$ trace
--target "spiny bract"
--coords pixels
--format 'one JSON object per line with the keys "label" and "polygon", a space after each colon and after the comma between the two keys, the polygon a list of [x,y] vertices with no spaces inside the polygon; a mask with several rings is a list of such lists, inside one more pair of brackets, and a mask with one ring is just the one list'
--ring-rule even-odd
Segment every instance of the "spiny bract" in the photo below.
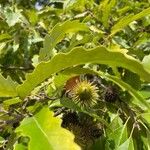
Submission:
{"label": "spiny bract", "polygon": [[88,107],[86,106],[90,107],[95,103],[99,96],[98,93],[98,89],[93,83],[86,80],[82,80],[84,81],[79,81],[73,88],[70,92],[71,92],[72,98],[75,103],[80,103],[78,104],[84,107]]}

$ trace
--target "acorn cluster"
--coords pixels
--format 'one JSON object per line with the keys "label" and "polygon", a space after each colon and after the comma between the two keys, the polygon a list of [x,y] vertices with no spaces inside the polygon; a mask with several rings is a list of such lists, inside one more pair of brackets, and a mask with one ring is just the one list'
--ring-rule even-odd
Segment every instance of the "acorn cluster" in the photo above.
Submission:
{"label": "acorn cluster", "polygon": [[[101,104],[99,100],[103,101],[103,103],[107,102],[114,103],[118,98],[118,94],[117,89],[113,86],[109,84],[104,84],[102,83],[102,79],[94,75],[86,74],[85,75],[72,77],[66,83],[64,89],[65,87],[65,96],[66,96],[76,104],[88,111],[89,110],[85,108],[95,108]],[[71,112],[71,110],[68,112],[63,114],[62,120],[62,126],[72,132],[75,136],[75,142],[79,145],[84,149],[87,149],[91,144],[92,146],[93,142],[103,134],[103,126],[99,123],[95,121],[93,121],[93,118],[85,114],[77,112]]]}
{"label": "acorn cluster", "polygon": [[106,86],[101,83],[102,82],[101,79],[96,76],[88,74],[85,74],[81,79],[81,76],[76,76],[71,78],[67,81],[65,86],[65,90],[69,98],[73,101],[80,106],[84,108],[89,108],[91,107],[98,102],[99,99],[103,100],[107,102],[115,102],[118,98],[118,92],[116,88],[114,86],[110,85]]}
{"label": "acorn cluster", "polygon": [[81,114],[78,114],[74,112],[67,112],[69,113],[65,113],[62,118],[63,122],[62,123],[62,127],[63,127],[67,129],[72,132],[75,136],[75,142],[79,145],[84,149],[85,149],[91,146],[95,140],[101,136],[103,132],[102,130],[102,126],[99,124],[93,121],[93,119],[86,115],[82,116]]}

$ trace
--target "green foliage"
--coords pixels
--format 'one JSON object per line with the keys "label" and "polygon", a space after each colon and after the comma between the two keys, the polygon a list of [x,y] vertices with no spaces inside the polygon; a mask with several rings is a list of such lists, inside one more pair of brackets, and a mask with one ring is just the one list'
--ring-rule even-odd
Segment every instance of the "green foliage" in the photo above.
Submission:
{"label": "green foliage", "polygon": [[[150,148],[150,91],[150,39],[149,29],[150,23],[150,1],[146,0],[141,1],[133,0],[129,1],[125,0],[73,0],[37,1],[33,0],[29,1],[6,1],[2,0],[0,3],[0,100],[0,149],[19,150],[39,150],[43,149],[50,150],[68,150],[72,149],[95,150],[103,149],[110,150],[149,150]],[[85,107],[80,106],[82,104],[80,96],[81,90],[84,94],[84,102],[87,102]],[[92,91],[90,99],[91,103],[85,99],[87,96],[88,90]],[[76,86],[80,91],[75,93]],[[78,83],[88,83],[89,88],[86,84],[80,84]]]}
{"label": "green foliage", "polygon": [[4,138],[0,137],[0,147],[2,147],[2,143],[4,142]]}
{"label": "green foliage", "polygon": [[64,38],[65,34],[70,33],[76,32],[79,31],[88,31],[88,29],[85,24],[79,23],[79,21],[77,20],[73,21],[67,21],[64,23],[60,25],[61,24],[57,24],[51,31],[50,34],[45,37],[44,47],[41,50],[39,55],[39,59],[42,61],[50,60],[48,59],[54,55],[51,55],[55,52],[52,52],[52,51],[56,44],[62,40]]}
{"label": "green foliage", "polygon": [[132,14],[128,16],[126,16],[120,20],[112,27],[111,34],[114,34],[122,29],[128,25],[132,22],[141,18],[145,16],[150,14],[150,8],[148,8],[139,13],[135,15]]}
{"label": "green foliage", "polygon": [[146,56],[145,56],[142,62],[143,65],[148,72],[150,72],[150,55]]}
{"label": "green foliage", "polygon": [[127,139],[123,144],[119,146],[118,150],[126,149],[127,150],[133,150],[134,149],[133,142],[132,138],[131,137]]}
{"label": "green foliage", "polygon": [[17,85],[17,83],[16,83],[12,80],[11,79],[9,76],[6,80],[1,74],[0,76],[0,97],[13,97],[17,95],[16,89]]}
{"label": "green foliage", "polygon": [[102,14],[102,22],[105,28],[108,28],[109,26],[109,22],[108,22],[112,8],[115,6],[116,2],[116,0],[107,1],[109,0],[104,0],[100,6],[100,8],[101,8],[103,13]]}
{"label": "green foliage", "polygon": [[21,135],[26,136],[27,136],[30,138],[30,142],[28,144],[29,150],[33,149],[31,150],[43,149],[43,145],[46,150],[53,150],[64,149],[69,150],[71,146],[72,150],[78,150],[80,149],[73,141],[74,138],[72,134],[68,131],[65,129],[61,128],[61,123],[60,119],[56,118],[53,117],[53,113],[49,111],[49,109],[45,107],[43,107],[41,111],[34,116],[29,118],[24,119],[21,123],[21,124],[16,130],[17,133],[18,131]]}
{"label": "green foliage", "polygon": [[[112,66],[116,66],[123,67],[130,70],[135,72],[136,73],[141,76],[141,78],[145,80],[150,81],[150,77],[149,73],[145,71],[142,65],[136,60],[132,57],[127,55],[125,55],[119,52],[115,52],[109,51],[105,48],[103,47],[99,47],[89,50],[87,50],[81,47],[73,49],[73,50],[67,54],[59,54],[54,57],[53,58],[53,59],[48,62],[44,63],[44,62],[39,64],[36,68],[32,74],[27,75],[27,81],[25,81],[22,85],[18,87],[18,92],[21,97],[24,97],[28,95],[31,91],[34,88],[43,81],[49,77],[50,77],[51,74],[56,73],[62,70],[63,69],[70,67],[74,65],[78,65],[87,63],[91,63],[106,64]],[[41,71],[42,73],[39,77],[38,75]],[[50,67],[51,71],[47,71]],[[118,62],[123,62],[120,64],[118,64]],[[48,68],[46,70],[44,68]],[[54,68],[52,67],[55,66]]]}

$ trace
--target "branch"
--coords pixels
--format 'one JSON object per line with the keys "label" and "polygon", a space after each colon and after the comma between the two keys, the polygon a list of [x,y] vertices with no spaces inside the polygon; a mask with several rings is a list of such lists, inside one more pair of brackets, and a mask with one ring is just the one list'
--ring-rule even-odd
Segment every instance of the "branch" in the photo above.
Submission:
{"label": "branch", "polygon": [[0,64],[0,68],[6,70],[21,70],[26,71],[35,69],[33,68],[35,67],[30,66],[32,67],[22,67],[10,66],[6,66],[8,67],[1,65]]}

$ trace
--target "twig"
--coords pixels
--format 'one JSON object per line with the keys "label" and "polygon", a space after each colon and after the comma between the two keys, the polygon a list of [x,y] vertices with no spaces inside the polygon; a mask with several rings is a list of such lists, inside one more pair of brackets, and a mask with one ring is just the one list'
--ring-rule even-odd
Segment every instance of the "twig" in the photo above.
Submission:
{"label": "twig", "polygon": [[15,118],[8,120],[2,121],[1,119],[0,124],[1,122],[0,127],[0,131],[2,129],[7,125],[12,125],[21,121],[21,120],[26,116],[20,115],[16,116]]}
{"label": "twig", "polygon": [[6,66],[0,65],[0,68],[6,70],[23,70],[21,71],[33,70],[35,68],[33,67],[22,67],[10,66]]}
{"label": "twig", "polygon": [[54,118],[55,117],[61,114],[66,108],[65,107],[61,107],[63,108],[59,108],[54,114]]}

